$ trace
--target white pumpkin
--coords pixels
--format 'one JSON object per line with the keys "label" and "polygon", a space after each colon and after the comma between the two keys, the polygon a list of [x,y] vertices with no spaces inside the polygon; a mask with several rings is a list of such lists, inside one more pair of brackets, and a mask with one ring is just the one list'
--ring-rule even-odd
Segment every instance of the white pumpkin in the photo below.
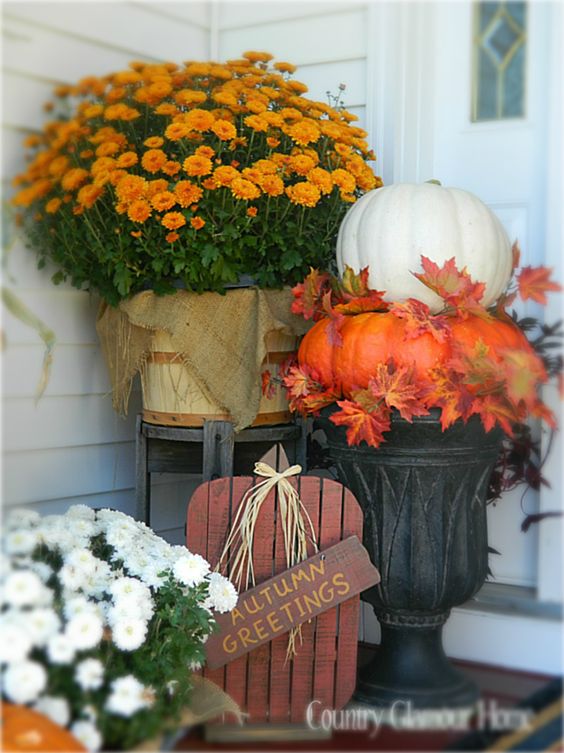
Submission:
{"label": "white pumpkin", "polygon": [[402,301],[410,297],[424,301],[434,313],[442,309],[442,301],[438,296],[413,276],[412,272],[422,272],[420,256],[424,255],[440,266],[454,256],[458,269],[466,268],[473,280],[487,284],[482,304],[488,306],[495,302],[506,287],[512,273],[512,253],[510,241],[500,221],[482,201],[472,194],[460,189],[443,187],[434,183],[414,184],[392,184],[370,191],[357,201],[346,214],[340,228],[337,243],[337,262],[341,275],[346,264],[357,272],[368,265],[370,288],[386,291],[386,300]]}

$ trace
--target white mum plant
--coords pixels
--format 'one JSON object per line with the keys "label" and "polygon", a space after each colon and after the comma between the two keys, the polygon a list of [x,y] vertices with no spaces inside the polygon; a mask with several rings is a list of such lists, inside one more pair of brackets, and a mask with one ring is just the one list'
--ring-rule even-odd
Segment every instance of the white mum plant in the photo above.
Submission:
{"label": "white mum plant", "polygon": [[237,603],[237,591],[225,577],[211,572],[208,561],[182,547],[169,545],[147,526],[122,513],[108,509],[95,511],[83,505],[75,505],[64,515],[41,516],[30,510],[12,510],[4,522],[1,570],[0,657],[3,679],[3,698],[12,703],[29,705],[69,730],[90,750],[128,748],[172,725],[189,698],[192,669],[203,665],[205,658],[203,645],[215,626],[213,611],[230,612]]}

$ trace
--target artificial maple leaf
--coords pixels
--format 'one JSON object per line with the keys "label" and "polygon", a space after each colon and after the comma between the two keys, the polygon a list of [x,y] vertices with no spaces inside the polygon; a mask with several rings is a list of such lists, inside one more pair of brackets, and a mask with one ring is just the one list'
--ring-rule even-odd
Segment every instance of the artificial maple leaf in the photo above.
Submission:
{"label": "artificial maple leaf", "polygon": [[330,420],[336,425],[347,426],[346,436],[349,445],[358,445],[363,440],[369,445],[376,448],[381,444],[384,438],[382,434],[390,429],[390,410],[383,404],[377,412],[368,412],[356,402],[345,400],[336,402],[341,410],[331,415]]}
{"label": "artificial maple leaf", "polygon": [[473,402],[469,414],[475,414],[479,416],[486,431],[490,431],[497,423],[509,437],[513,436],[515,423],[517,423],[519,417],[514,408],[503,395],[486,394],[488,395],[476,397]]}
{"label": "artificial maple leaf", "polygon": [[562,290],[561,285],[549,279],[552,269],[543,266],[537,267],[529,267],[523,268],[517,277],[517,283],[520,297],[524,301],[531,299],[545,306],[547,302],[546,292],[551,291],[557,292]]}
{"label": "artificial maple leaf", "polygon": [[316,321],[322,318],[322,300],[324,295],[331,287],[331,275],[326,272],[322,273],[315,269],[311,269],[309,274],[302,283],[297,284],[292,290],[294,296],[294,300],[291,306],[291,310],[294,314],[301,315],[306,319],[312,319]]}
{"label": "artificial maple leaf", "polygon": [[369,267],[365,267],[357,275],[352,268],[346,265],[342,277],[334,287],[335,303],[334,309],[340,313],[350,315],[366,312],[388,310],[388,304],[383,300],[384,292],[369,289],[368,284]]}
{"label": "artificial maple leaf", "polygon": [[464,319],[469,313],[483,318],[489,318],[488,312],[480,303],[485,291],[485,284],[480,282],[473,282],[466,269],[458,270],[454,257],[448,260],[440,267],[422,254],[421,261],[424,273],[413,273],[415,277],[432,290],[444,300],[447,307],[453,307]]}
{"label": "artificial maple leaf", "polygon": [[430,371],[428,383],[421,388],[423,404],[428,408],[441,408],[441,425],[443,432],[459,418],[465,419],[474,399],[473,395],[464,383],[460,375],[453,370],[445,367],[438,367]]}
{"label": "artificial maple leaf", "polygon": [[309,414],[314,414],[323,408],[333,403],[343,395],[335,388],[333,387],[329,389],[321,392],[314,392],[302,398],[302,406],[305,412]]}
{"label": "artificial maple leaf", "polygon": [[428,415],[428,410],[421,404],[421,396],[419,387],[414,382],[414,369],[406,366],[397,367],[391,359],[387,364],[381,363],[377,364],[374,376],[368,384],[368,389],[376,399],[382,399],[389,408],[396,408],[404,419],[411,422],[414,416]]}
{"label": "artificial maple leaf", "polygon": [[266,370],[261,373],[261,388],[263,396],[268,399],[272,399],[276,392],[277,385],[270,371]]}
{"label": "artificial maple leaf", "polygon": [[341,333],[341,329],[345,321],[345,317],[332,306],[332,295],[329,290],[323,297],[323,310],[330,321],[329,325],[326,327],[325,331],[329,344],[333,346],[339,347],[342,345],[343,341]]}
{"label": "artificial maple leaf", "polygon": [[534,405],[530,409],[530,414],[533,416],[542,420],[551,428],[555,430],[559,427],[558,426],[554,413],[541,401],[537,400]]}
{"label": "artificial maple leaf", "polygon": [[510,400],[517,406],[522,400],[526,406],[530,408],[537,402],[537,389],[540,384],[547,381],[547,374],[541,360],[532,352],[520,349],[504,349],[500,354],[502,361],[507,394]]}
{"label": "artificial maple leaf", "polygon": [[304,403],[304,399],[311,394],[324,392],[324,388],[319,379],[319,375],[313,370],[306,365],[296,365],[289,368],[282,381],[288,393],[288,397],[290,410],[305,413]]}
{"label": "artificial maple leaf", "polygon": [[422,334],[426,332],[430,333],[438,342],[445,342],[449,335],[450,330],[448,317],[441,315],[431,315],[429,307],[425,303],[413,298],[409,298],[404,302],[395,303],[390,307],[390,312],[399,318],[405,320],[405,336],[408,338],[417,338]]}
{"label": "artificial maple leaf", "polygon": [[512,270],[514,271],[518,268],[520,264],[521,252],[519,243],[516,239],[513,244],[511,249],[512,253]]}

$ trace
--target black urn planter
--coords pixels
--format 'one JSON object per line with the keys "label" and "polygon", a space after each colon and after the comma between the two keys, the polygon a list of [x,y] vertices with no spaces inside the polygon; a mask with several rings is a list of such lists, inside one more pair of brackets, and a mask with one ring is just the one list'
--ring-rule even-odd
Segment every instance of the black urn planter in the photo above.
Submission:
{"label": "black urn planter", "polygon": [[339,480],[353,491],[364,511],[364,544],[381,576],[380,584],[364,593],[362,598],[371,604],[381,625],[382,639],[377,658],[360,673],[355,700],[374,706],[387,707],[398,701],[409,702],[412,708],[458,707],[471,705],[479,698],[476,686],[449,663],[442,646],[442,628],[452,608],[473,596],[485,581],[488,565],[486,499],[489,478],[498,455],[503,434],[500,430],[485,431],[477,416],[465,423],[459,421],[443,433],[438,409],[408,423],[394,411],[391,428],[378,450],[367,445],[348,447],[345,427],[335,426],[329,419],[332,409],[325,409],[315,424],[326,432],[330,457],[337,469]]}

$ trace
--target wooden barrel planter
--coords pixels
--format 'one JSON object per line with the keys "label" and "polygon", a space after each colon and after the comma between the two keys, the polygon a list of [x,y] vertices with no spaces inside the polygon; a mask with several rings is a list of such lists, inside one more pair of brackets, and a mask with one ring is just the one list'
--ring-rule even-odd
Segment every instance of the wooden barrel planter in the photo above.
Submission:
{"label": "wooden barrel planter", "polygon": [[[181,357],[170,344],[170,338],[166,332],[160,330],[155,336],[153,342],[153,350],[149,355],[142,376],[143,406],[143,419],[147,422],[160,425],[194,427],[201,427],[206,420],[228,421],[233,419],[210,395],[205,393],[195,381],[183,362]],[[281,366],[297,348],[297,337],[275,331],[268,334],[266,339],[267,353],[262,365],[261,375],[268,370],[273,378],[278,375]],[[286,397],[281,387],[277,385],[272,396],[262,394],[259,411],[251,426],[272,425],[290,422],[291,418]],[[257,389],[261,389],[261,384],[257,384]]]}

